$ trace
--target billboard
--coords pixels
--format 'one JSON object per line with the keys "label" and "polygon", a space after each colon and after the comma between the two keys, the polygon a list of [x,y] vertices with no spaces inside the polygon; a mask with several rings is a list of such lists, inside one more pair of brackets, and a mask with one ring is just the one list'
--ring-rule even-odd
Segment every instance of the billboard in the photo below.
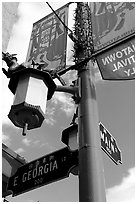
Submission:
{"label": "billboard", "polygon": [[[26,61],[30,62],[33,60],[37,63],[43,64],[42,68],[44,69],[42,70],[52,70],[57,69],[55,70],[60,70],[65,67],[66,63],[66,52],[67,36],[67,32],[65,28],[61,22],[53,12],[45,17],[34,23],[33,25],[29,46]],[[66,26],[68,23],[68,4],[67,4],[55,11],[56,13]]]}
{"label": "billboard", "polygon": [[103,79],[108,80],[120,80],[135,79],[135,37],[131,38],[105,51],[96,56],[97,63],[98,65]]}
{"label": "billboard", "polygon": [[135,2],[90,2],[89,4],[91,12],[92,30],[93,34],[94,50],[96,52],[102,49],[106,49],[107,48],[111,45],[126,38],[130,37],[130,36],[135,34]]}

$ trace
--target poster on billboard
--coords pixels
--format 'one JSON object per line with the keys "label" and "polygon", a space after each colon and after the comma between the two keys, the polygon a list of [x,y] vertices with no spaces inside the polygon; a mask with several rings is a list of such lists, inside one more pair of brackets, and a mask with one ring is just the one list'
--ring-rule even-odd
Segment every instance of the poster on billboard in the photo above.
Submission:
{"label": "poster on billboard", "polygon": [[89,5],[91,12],[92,29],[93,35],[94,49],[95,53],[103,49],[104,50],[118,42],[122,41],[124,39],[129,37],[133,35],[135,35],[135,2],[90,2]]}
{"label": "poster on billboard", "polygon": [[96,60],[100,71],[103,79],[108,80],[122,80],[135,79],[135,39],[134,37],[127,40],[122,43],[111,48],[96,56]]}
{"label": "poster on billboard", "polygon": [[[53,12],[45,17],[34,23],[33,25],[29,46],[26,61],[28,62],[32,62],[32,60],[37,63],[42,64],[42,70],[60,70],[65,68],[66,62],[66,54],[67,36],[67,32],[64,26],[58,18]],[[55,11],[56,13],[65,25],[67,26],[68,22],[68,4],[67,4]]]}

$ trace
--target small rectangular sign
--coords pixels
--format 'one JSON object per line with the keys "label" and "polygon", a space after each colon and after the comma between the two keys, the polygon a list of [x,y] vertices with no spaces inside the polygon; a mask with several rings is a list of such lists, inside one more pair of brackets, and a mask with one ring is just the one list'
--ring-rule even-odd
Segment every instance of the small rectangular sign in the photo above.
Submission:
{"label": "small rectangular sign", "polygon": [[103,79],[106,80],[122,80],[135,79],[135,39],[134,37],[130,39],[129,39],[126,41],[121,43],[116,46],[101,53],[96,56],[97,63],[101,73]]}
{"label": "small rectangular sign", "polygon": [[[45,17],[34,23],[30,40],[27,56],[26,61],[30,62],[33,60],[37,63],[43,64],[42,65],[42,69],[45,70],[60,70],[65,68],[66,62],[66,56],[67,36],[67,32],[65,27],[53,12]],[[67,4],[62,7],[58,9],[55,11],[56,13],[65,25],[67,26],[68,22],[68,4]]]}
{"label": "small rectangular sign", "polygon": [[108,47],[113,44],[113,45],[117,42],[131,35],[135,34],[135,2],[90,2],[89,4],[91,12],[92,30],[93,34],[94,50],[95,52]]}
{"label": "small rectangular sign", "polygon": [[116,140],[109,132],[100,121],[99,126],[100,130],[101,142],[101,147],[104,152],[111,158],[114,163],[118,165],[120,162],[122,165],[121,152],[119,148],[118,148]]}
{"label": "small rectangular sign", "polygon": [[10,177],[8,185],[8,190],[10,190],[13,192],[13,196],[15,196],[34,189],[39,187],[59,180],[68,177],[70,172],[73,167],[78,166],[78,151],[72,151],[72,152],[66,147],[64,148],[59,150],[48,155],[46,155],[23,166],[19,168],[18,169],[14,176]]}

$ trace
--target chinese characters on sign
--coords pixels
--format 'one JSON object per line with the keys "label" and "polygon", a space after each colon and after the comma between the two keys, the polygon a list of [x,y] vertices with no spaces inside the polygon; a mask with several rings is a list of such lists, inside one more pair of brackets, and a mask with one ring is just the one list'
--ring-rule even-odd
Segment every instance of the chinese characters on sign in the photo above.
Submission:
{"label": "chinese characters on sign", "polygon": [[94,48],[95,52],[102,49],[107,47],[110,45],[135,33],[135,2],[90,2],[89,5],[91,10],[91,14],[92,28],[93,34]]}
{"label": "chinese characters on sign", "polygon": [[108,80],[120,80],[135,79],[135,38],[132,38],[127,41],[113,47],[96,56],[96,59],[103,78],[103,79]]}
{"label": "chinese characters on sign", "polygon": [[[65,28],[63,25],[54,13],[52,13],[33,24],[33,27],[29,46],[26,61],[30,62],[31,61],[33,60],[38,63],[43,64],[44,64],[43,69],[44,70],[52,70],[57,69],[55,70],[60,70],[64,68],[66,63],[66,53],[67,33]],[[66,5],[56,10],[56,12],[59,17],[64,23],[67,27],[68,21],[68,5]]]}

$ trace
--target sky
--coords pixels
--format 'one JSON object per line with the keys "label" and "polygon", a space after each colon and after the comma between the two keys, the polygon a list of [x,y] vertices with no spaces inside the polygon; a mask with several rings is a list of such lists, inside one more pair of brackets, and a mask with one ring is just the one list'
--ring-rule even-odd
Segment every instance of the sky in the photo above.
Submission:
{"label": "sky", "polygon": [[[96,73],[96,89],[98,108],[99,119],[106,127],[116,140],[119,147],[122,153],[122,164],[115,165],[106,154],[102,151],[105,179],[107,202],[135,202],[135,80],[127,81],[106,81],[102,79],[98,70]],[[28,131],[26,137],[22,137],[22,130],[14,126],[8,118],[7,116],[13,101],[13,96],[8,87],[8,80],[2,73],[2,142],[14,151],[24,157],[29,162],[50,153],[65,147],[65,146],[61,141],[61,134],[64,129],[68,127],[72,119],[75,110],[75,106],[70,94],[60,93],[56,92],[52,98],[47,104],[47,113],[44,122],[40,128]],[[19,63],[24,62],[26,57],[33,23],[52,12],[45,2],[32,2],[20,2],[18,9],[18,20],[15,24],[12,31],[10,41],[7,50],[10,53],[16,53]],[[78,202],[79,198],[78,191],[78,177],[71,174],[68,178],[52,183],[28,192],[15,197],[8,196],[7,199],[12,202],[34,202],[38,201],[55,202]],[[62,77],[69,86],[76,76],[74,71],[70,71]],[[71,40],[68,40],[67,64],[73,64],[71,56],[72,54],[71,50],[73,49]],[[73,24],[73,10],[76,4],[71,4],[69,11],[69,22],[68,27],[71,28]],[[55,10],[68,2],[50,2],[51,5]],[[54,83],[59,84],[57,80]]]}

